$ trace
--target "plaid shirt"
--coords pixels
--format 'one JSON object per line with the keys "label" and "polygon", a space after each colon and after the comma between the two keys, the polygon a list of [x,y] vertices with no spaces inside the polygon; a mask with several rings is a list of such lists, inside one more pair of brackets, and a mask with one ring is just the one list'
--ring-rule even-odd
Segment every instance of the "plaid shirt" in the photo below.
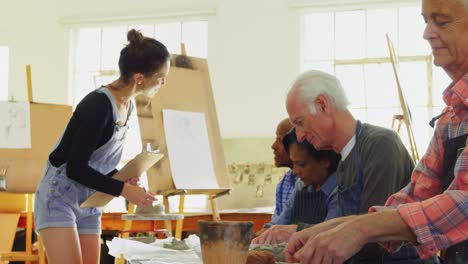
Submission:
{"label": "plaid shirt", "polygon": [[[444,149],[443,142],[461,135],[468,134],[468,73],[462,79],[451,84],[443,93],[443,98],[447,106],[444,110],[445,114],[438,120],[433,137],[427,151],[413,172],[411,182],[405,188],[389,197],[386,203],[387,207],[397,207],[399,214],[416,236],[418,241],[417,248],[419,255],[424,258],[435,255],[439,249],[443,249],[468,239],[468,148],[465,148],[458,158],[454,170],[454,179],[446,190],[442,190],[441,183]],[[392,251],[397,249],[401,243],[392,242],[385,244],[387,248]],[[383,209],[378,207],[372,207],[371,212]]]}

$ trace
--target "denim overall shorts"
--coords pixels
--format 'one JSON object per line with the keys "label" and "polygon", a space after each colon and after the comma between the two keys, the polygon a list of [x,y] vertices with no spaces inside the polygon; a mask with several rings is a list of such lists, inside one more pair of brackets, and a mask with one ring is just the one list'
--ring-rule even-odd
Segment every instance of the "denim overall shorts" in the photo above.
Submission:
{"label": "denim overall shorts", "polygon": [[[67,167],[67,163],[62,164],[60,167],[55,167],[48,161],[46,165],[44,173],[35,193],[34,212],[34,220],[36,232],[46,228],[61,227],[67,227],[76,228],[79,234],[101,234],[101,220],[102,208],[80,208],[80,204],[88,198],[95,190],[89,188],[69,178],[66,173]],[[96,92],[104,93],[109,99],[112,104],[115,127],[114,132],[110,140],[93,152],[88,162],[88,166],[104,175],[106,175],[116,168],[121,159],[125,137],[128,129],[128,122],[123,126],[118,125],[119,116],[116,103],[112,94],[106,87],[99,87]],[[60,143],[62,136],[54,148],[55,149]]]}

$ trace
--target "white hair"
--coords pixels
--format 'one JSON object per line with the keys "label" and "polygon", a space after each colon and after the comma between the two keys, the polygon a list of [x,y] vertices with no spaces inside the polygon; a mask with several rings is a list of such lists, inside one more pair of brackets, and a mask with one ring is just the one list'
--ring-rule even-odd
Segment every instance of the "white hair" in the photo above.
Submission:
{"label": "white hair", "polygon": [[334,107],[339,110],[342,111],[346,110],[349,104],[349,102],[347,98],[339,80],[335,76],[316,70],[312,70],[301,73],[294,82],[290,90],[295,89],[299,89],[300,100],[301,99],[308,104],[311,113],[316,115],[316,110],[314,102],[317,97],[322,94],[328,97]]}

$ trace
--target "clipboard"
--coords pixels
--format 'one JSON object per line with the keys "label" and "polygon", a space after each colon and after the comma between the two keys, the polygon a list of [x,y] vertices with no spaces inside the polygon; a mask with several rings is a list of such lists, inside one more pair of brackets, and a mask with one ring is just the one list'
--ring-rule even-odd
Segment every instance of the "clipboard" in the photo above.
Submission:
{"label": "clipboard", "polygon": [[[117,173],[112,177],[115,179],[121,181],[125,181],[130,179],[134,177],[139,177],[146,171],[154,165],[164,157],[164,154],[159,153],[159,150],[155,151],[151,151],[145,150],[136,156],[131,160]],[[102,207],[111,201],[115,196],[101,192],[95,192],[86,200],[82,203],[80,205],[81,208],[92,207]]]}

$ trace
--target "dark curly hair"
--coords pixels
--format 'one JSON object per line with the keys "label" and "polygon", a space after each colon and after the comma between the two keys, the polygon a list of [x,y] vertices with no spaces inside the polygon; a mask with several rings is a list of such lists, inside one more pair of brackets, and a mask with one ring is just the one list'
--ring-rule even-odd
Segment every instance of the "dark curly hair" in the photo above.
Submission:
{"label": "dark curly hair", "polygon": [[293,127],[284,137],[282,141],[285,149],[289,154],[289,148],[292,143],[294,143],[308,151],[312,158],[318,161],[327,160],[331,163],[328,169],[328,173],[331,174],[335,172],[337,168],[338,164],[341,159],[341,155],[332,150],[323,150],[319,151],[311,144],[307,140],[299,141],[296,135],[295,127]]}

